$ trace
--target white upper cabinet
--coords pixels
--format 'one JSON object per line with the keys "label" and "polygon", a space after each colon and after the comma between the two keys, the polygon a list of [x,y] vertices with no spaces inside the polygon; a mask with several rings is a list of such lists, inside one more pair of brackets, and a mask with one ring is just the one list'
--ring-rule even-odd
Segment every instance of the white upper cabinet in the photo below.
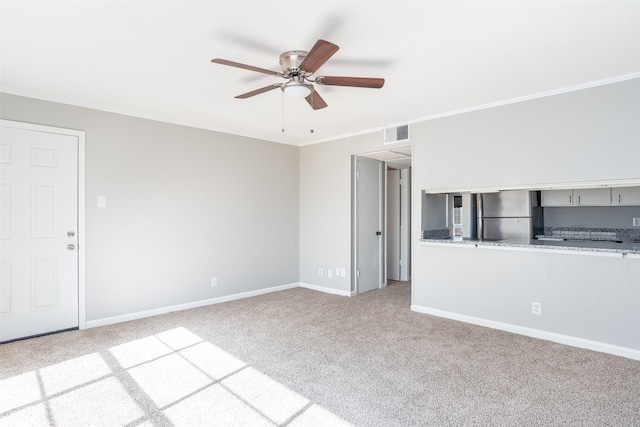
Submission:
{"label": "white upper cabinet", "polygon": [[597,188],[593,189],[558,190],[544,190],[541,192],[542,200],[542,206],[550,207],[553,206],[610,206],[612,201],[611,189],[607,188]]}
{"label": "white upper cabinet", "polygon": [[617,205],[640,205],[640,187],[622,187],[618,188],[612,188],[612,204]]}
{"label": "white upper cabinet", "polygon": [[597,188],[595,189],[579,189],[573,190],[573,204],[576,206],[607,206],[611,205],[611,189],[607,188]]}
{"label": "white upper cabinet", "polygon": [[541,193],[542,198],[541,200],[542,206],[550,207],[573,206],[640,206],[640,187],[618,187],[616,188],[597,188],[585,189],[563,190],[543,190]]}
{"label": "white upper cabinet", "polygon": [[573,190],[543,190],[541,193],[541,202],[542,206],[573,206]]}

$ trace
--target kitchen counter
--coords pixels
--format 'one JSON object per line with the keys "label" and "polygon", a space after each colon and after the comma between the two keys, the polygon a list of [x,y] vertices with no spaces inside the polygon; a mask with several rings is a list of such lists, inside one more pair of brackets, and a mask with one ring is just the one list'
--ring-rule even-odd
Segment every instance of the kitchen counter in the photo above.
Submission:
{"label": "kitchen counter", "polygon": [[469,245],[493,247],[534,249],[539,250],[547,250],[551,249],[560,250],[585,252],[618,254],[624,255],[629,254],[640,255],[640,243],[626,242],[621,243],[608,241],[574,240],[561,240],[557,241],[553,240],[523,239],[508,239],[496,241],[464,238],[463,240],[441,239],[421,239],[420,243],[429,243],[459,245]]}

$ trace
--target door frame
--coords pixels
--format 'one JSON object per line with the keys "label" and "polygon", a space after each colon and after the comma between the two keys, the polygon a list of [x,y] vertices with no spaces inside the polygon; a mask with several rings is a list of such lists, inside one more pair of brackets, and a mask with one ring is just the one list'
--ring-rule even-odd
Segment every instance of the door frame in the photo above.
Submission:
{"label": "door frame", "polygon": [[[402,261],[398,275],[400,281],[411,281],[411,228],[412,206],[411,199],[412,193],[411,186],[412,166],[402,165],[395,165],[392,163],[387,163],[387,197],[386,216],[387,222],[386,226],[387,230],[387,280],[396,280],[390,278],[389,270],[394,268],[392,264]],[[399,187],[393,195],[398,196],[397,202],[397,206],[393,206],[392,198],[389,196],[390,174],[392,170],[397,171],[399,176]],[[391,237],[397,237],[397,253],[398,259],[394,259],[390,256],[395,255],[392,250],[393,246]],[[397,221],[393,221],[394,217],[391,214],[393,207],[397,207],[396,216]]]}
{"label": "door frame", "polygon": [[[380,161],[375,159],[367,158],[366,155],[353,154],[351,157],[351,246],[351,281],[350,292],[351,296],[359,295],[358,276],[358,253],[357,234],[358,220],[357,197],[357,162],[359,157],[369,161]],[[379,279],[378,290],[387,286],[386,270],[387,266],[386,261],[386,180],[386,162],[380,160],[382,170],[380,175],[379,190],[379,198],[380,204],[379,209],[381,217],[381,229],[380,260]]]}
{"label": "door frame", "polygon": [[86,275],[85,262],[86,258],[85,245],[86,218],[85,181],[85,132],[81,131],[9,120],[0,119],[0,126],[46,133],[58,134],[77,137],[78,145],[77,194],[78,225],[77,238],[78,269],[77,273],[78,277],[78,321],[79,329],[86,329]]}
{"label": "door frame", "polygon": [[403,265],[404,269],[400,273],[400,281],[411,281],[411,272],[412,263],[411,248],[412,244],[411,239],[412,199],[412,166],[398,166],[397,169],[400,173],[400,177],[405,176],[400,180],[403,185],[400,191],[401,195],[400,209],[400,226],[399,235],[400,239],[399,252],[400,258],[404,261]]}

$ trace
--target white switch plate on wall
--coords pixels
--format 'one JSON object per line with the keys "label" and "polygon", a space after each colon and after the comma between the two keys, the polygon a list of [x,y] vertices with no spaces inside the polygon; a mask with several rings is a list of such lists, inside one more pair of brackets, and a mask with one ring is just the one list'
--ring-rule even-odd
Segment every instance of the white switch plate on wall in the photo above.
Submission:
{"label": "white switch plate on wall", "polygon": [[640,218],[633,218],[633,224],[634,228],[636,226],[640,226]]}
{"label": "white switch plate on wall", "polygon": [[107,204],[107,200],[106,196],[97,196],[97,207],[100,208],[105,208]]}

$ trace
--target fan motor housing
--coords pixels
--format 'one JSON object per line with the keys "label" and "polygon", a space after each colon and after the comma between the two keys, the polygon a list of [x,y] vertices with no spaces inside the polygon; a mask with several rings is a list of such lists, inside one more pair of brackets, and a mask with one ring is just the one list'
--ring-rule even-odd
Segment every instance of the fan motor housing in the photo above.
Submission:
{"label": "fan motor housing", "polygon": [[299,66],[302,62],[306,56],[308,52],[299,50],[293,50],[282,53],[279,58],[279,62],[282,68],[285,75],[288,75],[296,73],[299,71]]}

